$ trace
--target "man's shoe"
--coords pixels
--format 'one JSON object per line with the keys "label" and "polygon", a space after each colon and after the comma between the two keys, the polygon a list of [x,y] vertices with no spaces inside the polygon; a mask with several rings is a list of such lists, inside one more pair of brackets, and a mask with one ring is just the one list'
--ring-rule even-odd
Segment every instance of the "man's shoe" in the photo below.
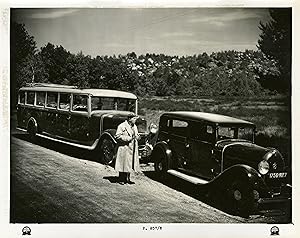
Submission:
{"label": "man's shoe", "polygon": [[131,185],[136,183],[134,182],[129,180],[129,181],[126,182],[129,184]]}

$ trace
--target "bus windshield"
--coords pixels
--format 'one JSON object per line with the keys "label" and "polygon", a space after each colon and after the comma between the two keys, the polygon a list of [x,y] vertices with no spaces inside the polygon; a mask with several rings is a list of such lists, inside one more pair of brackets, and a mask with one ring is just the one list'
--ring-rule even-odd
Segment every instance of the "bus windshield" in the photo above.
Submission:
{"label": "bus windshield", "polygon": [[91,101],[91,107],[92,111],[99,110],[111,110],[126,111],[135,112],[135,108],[136,106],[135,104],[136,100],[132,99],[123,98],[107,97],[98,97],[92,96]]}

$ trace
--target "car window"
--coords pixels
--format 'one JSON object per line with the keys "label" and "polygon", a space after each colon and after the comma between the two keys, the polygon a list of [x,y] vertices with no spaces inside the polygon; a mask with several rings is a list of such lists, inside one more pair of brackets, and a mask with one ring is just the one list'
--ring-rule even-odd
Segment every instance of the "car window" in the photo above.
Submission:
{"label": "car window", "polygon": [[244,139],[252,141],[253,139],[254,133],[254,129],[252,128],[247,127],[245,128],[239,128],[238,137],[240,139]]}
{"label": "car window", "polygon": [[236,137],[235,130],[235,128],[227,127],[219,127],[218,130],[218,139],[231,139]]}
{"label": "car window", "polygon": [[187,135],[187,131],[188,123],[186,121],[178,120],[173,120],[172,125],[172,130],[171,128],[172,133],[176,134],[177,135],[185,136]]}
{"label": "car window", "polygon": [[37,98],[36,105],[39,106],[44,106],[45,104],[45,92],[37,92]]}
{"label": "car window", "polygon": [[58,94],[53,92],[48,92],[47,95],[47,102],[46,106],[52,108],[56,108],[57,106],[57,104]]}
{"label": "car window", "polygon": [[26,104],[34,105],[32,104],[34,104],[35,94],[35,93],[30,91],[28,92],[27,93],[27,100]]}
{"label": "car window", "polygon": [[63,110],[69,110],[70,106],[70,102],[71,94],[67,93],[60,93],[59,108]]}
{"label": "car window", "polygon": [[72,110],[75,111],[84,111],[84,112],[88,111],[87,105],[87,101],[88,97],[87,95],[73,95],[73,105]]}

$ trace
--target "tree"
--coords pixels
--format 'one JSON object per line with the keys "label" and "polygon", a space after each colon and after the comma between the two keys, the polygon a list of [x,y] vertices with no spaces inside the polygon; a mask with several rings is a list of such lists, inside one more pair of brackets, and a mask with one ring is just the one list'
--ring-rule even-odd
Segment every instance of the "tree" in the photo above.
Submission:
{"label": "tree", "polygon": [[84,56],[82,52],[77,53],[79,54],[74,55],[70,55],[67,60],[66,71],[67,69],[67,76],[66,80],[68,81],[67,84],[78,86],[80,88],[86,88],[90,86],[89,83],[89,67],[90,57],[88,56]]}
{"label": "tree", "polygon": [[269,11],[271,18],[271,20],[265,24],[260,22],[259,28],[262,32],[258,41],[258,48],[271,60],[275,60],[278,68],[280,72],[280,79],[277,83],[278,89],[283,88],[286,90],[289,90],[291,77],[291,48],[292,44],[291,39],[291,8],[280,8],[276,9],[270,9]]}
{"label": "tree", "polygon": [[52,83],[62,83],[62,82],[67,80],[67,73],[66,69],[67,59],[70,57],[71,53],[64,49],[63,46],[54,46],[53,44],[49,43],[46,46],[42,47],[40,52],[39,55],[41,58],[48,81]]}
{"label": "tree", "polygon": [[33,37],[34,36],[30,36],[25,28],[24,24],[20,24],[12,21],[11,28],[11,36],[10,41],[11,45],[10,50],[11,87],[11,99],[12,101],[11,106],[15,105],[16,99],[16,95],[17,90],[27,82],[31,82],[33,75],[34,56],[36,52],[36,43]]}

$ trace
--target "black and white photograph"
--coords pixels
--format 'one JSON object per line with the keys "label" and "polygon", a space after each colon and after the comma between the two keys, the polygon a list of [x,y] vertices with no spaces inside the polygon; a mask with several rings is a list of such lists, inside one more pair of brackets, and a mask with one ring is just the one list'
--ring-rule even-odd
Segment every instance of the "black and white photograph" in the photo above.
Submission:
{"label": "black and white photograph", "polygon": [[[64,234],[74,237],[78,228],[111,231],[103,237],[114,237],[113,230],[123,230],[125,225],[134,231],[118,234],[128,238],[135,235],[164,237],[171,232],[176,236],[198,237],[204,231],[219,237],[247,234],[255,226],[262,236],[295,236],[295,149],[293,100],[295,89],[293,78],[294,34],[295,28],[293,24],[295,9],[293,5],[263,6],[241,5],[193,6],[175,5],[167,6],[140,4],[136,6],[81,6],[33,7],[12,6],[4,11],[9,48],[8,55],[7,82],[1,84],[8,92],[1,94],[3,105],[7,102],[6,115],[7,139],[7,181],[8,193],[7,223],[18,229],[13,234],[19,237],[34,236],[34,232],[44,226],[70,225]],[[219,225],[235,225],[238,233],[225,229],[217,234]],[[54,234],[54,230],[47,228],[44,233]],[[94,238],[102,235],[93,233]]]}

